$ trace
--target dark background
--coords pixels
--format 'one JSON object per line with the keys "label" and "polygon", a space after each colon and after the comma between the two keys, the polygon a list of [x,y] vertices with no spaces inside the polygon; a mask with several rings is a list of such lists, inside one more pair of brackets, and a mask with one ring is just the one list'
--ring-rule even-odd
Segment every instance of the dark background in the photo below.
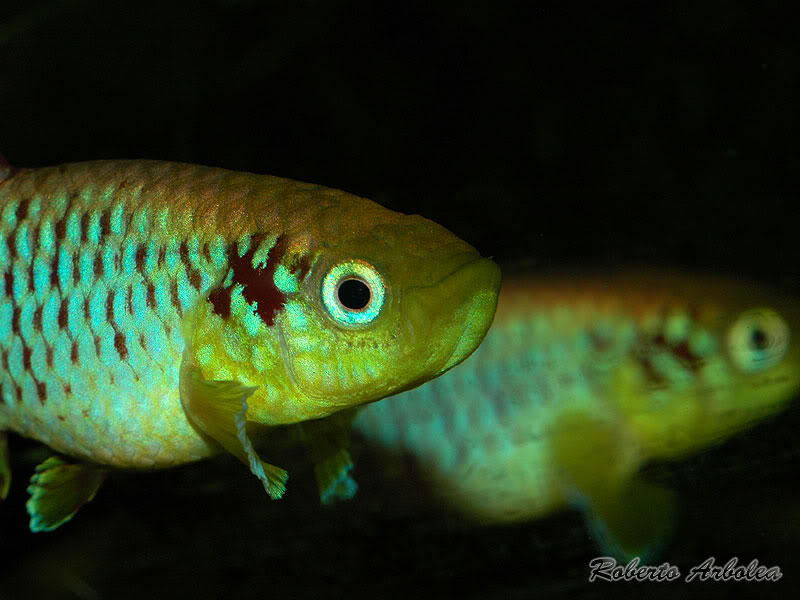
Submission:
{"label": "dark background", "polygon": [[[0,12],[0,150],[17,166],[33,167],[94,158],[160,158],[280,175],[352,191],[403,212],[419,213],[440,222],[504,265],[559,268],[581,263],[673,265],[746,276],[800,292],[798,169],[800,165],[800,49],[796,22],[770,2],[604,3],[600,9],[557,3],[295,1],[135,2],[4,0]],[[360,493],[354,502],[325,511],[317,506],[310,471],[299,458],[287,455],[293,478],[285,500],[270,503],[249,474],[225,458],[151,475],[115,476],[73,522],[53,534],[26,534],[24,483],[41,454],[37,446],[14,437],[15,486],[0,515],[0,552],[9,552],[0,569],[0,596],[64,598],[214,597],[408,595],[516,598],[636,595],[709,597],[734,592],[766,596],[800,587],[800,489],[797,484],[799,411],[795,408],[722,446],[677,464],[652,466],[653,473],[683,491],[686,514],[664,559],[685,569],[711,555],[781,565],[785,579],[778,584],[607,586],[586,583],[587,562],[596,552],[575,513],[516,527],[472,528],[427,505],[413,477],[392,491],[380,456],[357,446]]]}

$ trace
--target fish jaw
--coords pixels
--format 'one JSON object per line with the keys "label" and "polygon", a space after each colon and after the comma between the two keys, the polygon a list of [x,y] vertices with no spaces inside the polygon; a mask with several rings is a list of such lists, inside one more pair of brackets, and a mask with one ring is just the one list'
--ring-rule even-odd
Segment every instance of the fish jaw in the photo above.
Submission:
{"label": "fish jaw", "polygon": [[434,325],[448,330],[451,334],[439,337],[443,343],[431,338],[432,351],[429,360],[438,364],[433,377],[441,375],[467,358],[479,345],[487,333],[495,314],[501,279],[500,270],[494,262],[485,258],[477,258],[465,263],[433,286],[422,288],[413,288],[407,291],[405,311],[410,324],[416,331],[429,333]]}

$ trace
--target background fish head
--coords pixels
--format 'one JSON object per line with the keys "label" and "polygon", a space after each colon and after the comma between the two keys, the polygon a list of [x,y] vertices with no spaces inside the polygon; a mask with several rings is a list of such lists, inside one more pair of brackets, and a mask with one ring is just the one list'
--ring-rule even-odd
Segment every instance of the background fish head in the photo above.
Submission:
{"label": "background fish head", "polygon": [[692,325],[686,342],[674,347],[691,374],[682,381],[671,381],[662,391],[654,390],[649,393],[650,401],[661,397],[658,420],[643,412],[636,416],[640,433],[655,456],[677,456],[719,441],[784,408],[800,391],[800,300],[774,293],[756,285],[719,281],[709,278],[693,284],[693,296],[701,299],[695,304],[690,303]]}

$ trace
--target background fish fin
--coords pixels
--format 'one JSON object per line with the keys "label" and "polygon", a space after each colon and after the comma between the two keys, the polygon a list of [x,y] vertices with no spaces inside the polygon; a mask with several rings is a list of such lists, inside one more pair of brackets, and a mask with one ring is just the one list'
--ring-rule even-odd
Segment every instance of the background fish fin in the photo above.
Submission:
{"label": "background fish fin", "polygon": [[7,431],[0,431],[0,500],[4,500],[7,496],[10,488],[11,480],[10,455],[8,449]]}
{"label": "background fish fin", "polygon": [[354,496],[358,488],[357,484],[351,475],[353,464],[348,450],[350,443],[351,425],[356,413],[356,408],[343,411],[322,419],[306,421],[299,425],[300,434],[313,463],[321,501],[324,505],[339,500],[347,500]]}
{"label": "background fish fin", "polygon": [[580,414],[570,414],[557,421],[552,440],[552,451],[570,503],[583,510],[591,533],[605,552],[626,562],[637,555],[643,563],[654,559],[665,544],[672,529],[676,514],[674,494],[670,490],[636,479],[631,470],[631,450],[620,430],[614,423]]}
{"label": "background fish fin", "polygon": [[32,532],[51,531],[71,519],[81,506],[93,499],[103,479],[105,472],[101,469],[83,464],[68,462],[61,458],[53,456],[38,465],[27,489],[31,496],[25,505],[30,517],[30,528]]}
{"label": "background fish fin", "polygon": [[654,484],[634,479],[627,485],[621,486],[617,497],[594,498],[590,499],[590,509],[585,512],[588,529],[602,550],[608,555],[615,557],[618,561],[626,563],[638,556],[642,564],[648,564],[656,560],[669,540],[673,531],[677,513],[676,495],[673,491]]}
{"label": "background fish fin", "polygon": [[241,460],[261,482],[271,498],[276,499],[283,495],[288,475],[285,470],[260,460],[246,432],[247,399],[257,388],[246,386],[236,381],[214,381],[204,379],[200,370],[185,357],[181,369],[180,394],[183,408],[192,423],[204,433],[216,441],[226,450]]}

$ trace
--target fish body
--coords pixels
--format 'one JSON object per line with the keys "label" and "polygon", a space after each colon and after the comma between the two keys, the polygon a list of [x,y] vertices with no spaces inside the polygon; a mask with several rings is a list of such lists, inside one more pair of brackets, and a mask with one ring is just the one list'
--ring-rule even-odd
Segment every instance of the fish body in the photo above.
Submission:
{"label": "fish body", "polygon": [[757,286],[713,277],[692,277],[680,274],[622,272],[605,276],[505,278],[495,321],[482,345],[469,360],[440,379],[363,410],[353,425],[368,440],[413,456],[448,501],[468,515],[485,522],[510,521],[539,517],[569,504],[586,510],[597,537],[608,542],[605,548],[622,556],[643,555],[653,551],[667,532],[673,511],[669,492],[637,480],[636,473],[648,460],[677,458],[724,439],[785,406],[800,387],[800,346],[796,337],[800,322],[797,301],[772,294]]}
{"label": "fish body", "polygon": [[59,452],[91,463],[116,467],[159,468],[202,458],[226,449],[248,464],[273,496],[280,496],[286,473],[259,460],[246,433],[254,424],[270,426],[320,419],[336,430],[349,426],[337,413],[422,383],[462,361],[480,342],[494,315],[500,270],[462,240],[422,217],[401,215],[345,192],[279,178],[183,164],[152,161],[98,161],[31,170],[5,170],[0,185],[0,265],[4,286],[0,309],[0,428],[40,440]]}

